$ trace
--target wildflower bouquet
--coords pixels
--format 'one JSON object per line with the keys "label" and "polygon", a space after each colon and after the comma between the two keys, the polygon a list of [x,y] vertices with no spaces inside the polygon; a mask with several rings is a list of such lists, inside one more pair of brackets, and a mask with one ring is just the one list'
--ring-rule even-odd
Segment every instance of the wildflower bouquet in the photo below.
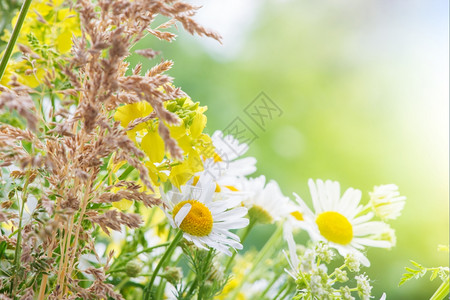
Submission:
{"label": "wildflower bouquet", "polygon": [[[366,254],[366,247],[392,248],[396,244],[395,233],[387,222],[399,216],[406,201],[394,184],[377,186],[364,197],[360,190],[349,188],[342,192],[339,183],[331,180],[310,180],[308,202],[295,194],[293,198],[285,197],[276,182],[263,176],[254,177],[256,158],[243,156],[249,147],[231,135],[218,131],[209,136],[204,131],[207,122],[206,109],[173,84],[173,79],[166,74],[174,62],[165,59],[145,71],[140,63],[131,69],[126,61],[136,43],[144,38],[172,41],[176,36],[170,29],[180,23],[189,33],[220,40],[220,36],[196,23],[193,18],[199,7],[177,0],[158,1],[140,0],[61,1],[25,0],[20,12],[11,19],[13,32],[6,29],[1,37],[5,47],[0,65],[0,161],[1,173],[0,206],[0,299],[344,299],[386,297],[371,294],[371,282],[363,268],[371,266]],[[262,229],[271,231],[270,236],[258,251],[245,241],[250,234]],[[448,292],[448,268],[429,269],[444,282],[434,299],[442,299]],[[145,60],[157,57],[160,53],[152,49],[133,50]],[[295,240],[299,231],[308,232],[309,240],[301,244]],[[11,0],[4,3],[12,10],[18,4]],[[429,270],[415,263],[419,273]]]}

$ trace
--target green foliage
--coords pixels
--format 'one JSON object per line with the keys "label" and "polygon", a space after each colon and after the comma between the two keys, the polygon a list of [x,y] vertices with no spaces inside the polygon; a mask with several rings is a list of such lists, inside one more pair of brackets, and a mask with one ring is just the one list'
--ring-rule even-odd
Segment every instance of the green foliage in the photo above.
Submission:
{"label": "green foliage", "polygon": [[430,281],[433,281],[436,277],[440,276],[438,277],[444,282],[449,279],[449,268],[447,267],[441,267],[429,268],[425,267],[418,263],[412,260],[409,261],[414,265],[415,268],[405,267],[406,272],[408,273],[404,273],[402,278],[399,284],[399,286],[403,285],[406,282],[411,279],[418,279],[424,276],[427,272],[431,272],[430,279]]}
{"label": "green foliage", "polygon": [[430,299],[433,300],[440,300],[445,298],[449,293],[449,282],[450,278],[449,273],[449,267],[437,267],[429,268],[422,265],[416,262],[411,260],[411,262],[415,268],[405,267],[406,272],[408,273],[404,273],[398,286],[404,285],[403,284],[412,279],[418,279],[424,276],[430,271],[430,281],[432,281],[438,277],[439,277],[442,283]]}
{"label": "green foliage", "polygon": [[188,263],[192,274],[189,281],[184,285],[186,286],[180,285],[177,289],[177,300],[191,300],[194,295],[198,295],[198,299],[211,299],[223,289],[229,278],[223,273],[223,269],[219,264],[214,262],[215,251],[214,249],[206,250],[200,249],[186,242],[182,247],[185,254],[188,260]]}
{"label": "green foliage", "polygon": [[1,38],[5,31],[5,29],[11,30],[11,21],[12,19],[15,15],[21,4],[21,1],[17,0],[2,0],[0,3],[0,52],[2,52],[4,47],[6,47],[7,42],[2,39]]}

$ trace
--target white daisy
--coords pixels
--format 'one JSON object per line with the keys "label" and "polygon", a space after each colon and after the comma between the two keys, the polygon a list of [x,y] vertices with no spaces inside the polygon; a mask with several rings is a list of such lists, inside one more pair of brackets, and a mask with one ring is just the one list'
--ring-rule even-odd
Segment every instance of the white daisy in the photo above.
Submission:
{"label": "white daisy", "polygon": [[197,246],[204,249],[208,246],[228,255],[232,255],[228,248],[243,249],[239,237],[228,230],[242,228],[248,225],[249,219],[243,218],[247,213],[247,208],[243,207],[236,207],[242,201],[238,198],[235,198],[213,201],[215,194],[216,184],[209,178],[202,176],[196,186],[186,185],[181,187],[181,193],[174,190],[167,193],[161,192],[162,197],[168,207],[167,214],[172,227],[182,229],[184,238],[192,242]]}
{"label": "white daisy", "polygon": [[370,203],[375,213],[379,217],[384,220],[389,219],[396,219],[401,213],[405,204],[406,196],[400,196],[400,193],[398,191],[398,187],[394,184],[389,184],[387,185],[375,186],[374,191],[369,193],[370,197]]}
{"label": "white daisy", "polygon": [[242,178],[241,182],[237,184],[239,191],[246,192],[248,195],[243,202],[244,206],[249,209],[249,216],[258,222],[267,224],[284,219],[294,210],[291,202],[289,198],[283,195],[278,184],[274,180],[270,180],[266,185],[266,177],[262,175],[256,178]]}
{"label": "white daisy", "polygon": [[239,178],[251,174],[256,171],[256,158],[250,157],[237,159],[241,156],[248,150],[248,145],[244,143],[241,143],[230,135],[224,136],[221,131],[216,131],[211,137],[215,151],[213,158],[209,158],[204,161],[204,169],[201,173],[211,177],[221,185],[233,186],[237,178]]}
{"label": "white daisy", "polygon": [[369,221],[373,218],[373,213],[369,213],[361,215],[363,208],[360,204],[361,196],[361,191],[351,188],[347,189],[341,198],[339,183],[328,180],[324,183],[321,179],[314,183],[311,178],[308,182],[312,199],[314,213],[298,195],[294,194],[301,207],[303,215],[304,221],[300,222],[301,226],[308,231],[310,236],[313,241],[323,241],[328,242],[330,246],[334,247],[343,256],[353,253],[361,262],[364,266],[369,266],[370,262],[361,251],[366,246],[389,248],[392,246],[390,242],[378,239],[386,230],[388,226],[386,223],[378,221]]}
{"label": "white daisy", "polygon": [[236,178],[234,185],[219,185],[219,183],[205,173],[200,172],[200,173],[189,180],[186,185],[197,186],[198,182],[206,180],[206,181],[210,181],[214,182],[215,186],[214,195],[214,201],[219,200],[225,200],[230,201],[230,197],[237,203],[242,203],[251,193],[247,191],[244,191],[239,183],[245,180],[245,177],[240,178]]}

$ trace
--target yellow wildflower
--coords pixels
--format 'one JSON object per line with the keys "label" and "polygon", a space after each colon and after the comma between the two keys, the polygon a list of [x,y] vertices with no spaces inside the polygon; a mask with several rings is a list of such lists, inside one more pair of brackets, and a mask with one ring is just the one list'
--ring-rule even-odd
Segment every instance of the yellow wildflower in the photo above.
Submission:
{"label": "yellow wildflower", "polygon": [[[17,77],[19,82],[28,86],[34,88],[41,84],[46,73],[57,66],[58,60],[62,60],[61,55],[69,52],[72,46],[72,40],[73,36],[81,36],[79,17],[75,11],[67,7],[63,0],[55,0],[51,1],[43,0],[35,0],[31,4],[26,18],[24,22],[18,38],[17,43],[26,46],[42,58],[34,58],[32,63],[26,59],[20,58],[16,59],[12,58],[9,62],[6,70],[0,84],[7,86],[13,75]],[[8,42],[11,36],[11,32],[6,31],[1,40]],[[12,26],[16,24],[19,12],[12,20]],[[58,76],[64,77],[56,67]],[[17,52],[17,44],[13,53]]]}
{"label": "yellow wildflower", "polygon": [[[181,123],[177,126],[165,124],[168,127],[171,137],[176,140],[185,157],[183,161],[173,161],[170,156],[166,151],[164,142],[158,133],[158,128],[160,120],[156,118],[140,124],[127,132],[128,135],[146,154],[149,160],[145,163],[149,171],[150,178],[157,185],[168,180],[174,185],[178,187],[188,181],[195,173],[203,170],[203,165],[201,156],[208,157],[214,154],[214,151],[205,151],[211,148],[212,142],[210,137],[203,133],[208,118],[203,114],[207,108],[201,106],[188,98],[181,98],[164,102],[166,109],[175,114],[180,118]],[[115,120],[120,121],[122,127],[126,128],[130,123],[139,118],[145,117],[154,111],[149,103],[143,101],[136,103],[123,105],[119,107],[114,115]]]}

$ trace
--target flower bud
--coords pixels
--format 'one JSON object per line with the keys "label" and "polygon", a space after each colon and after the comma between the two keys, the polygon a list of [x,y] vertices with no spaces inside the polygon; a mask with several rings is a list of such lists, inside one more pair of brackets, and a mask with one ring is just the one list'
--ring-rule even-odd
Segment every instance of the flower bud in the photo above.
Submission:
{"label": "flower bud", "polygon": [[131,261],[127,263],[125,267],[125,272],[127,276],[132,277],[137,277],[140,273],[142,270],[141,264],[139,262],[135,261]]}
{"label": "flower bud", "polygon": [[183,276],[181,268],[177,267],[169,267],[169,266],[165,268],[163,274],[162,272],[162,277],[164,277],[167,281],[173,285],[175,285],[180,281]]}
{"label": "flower bud", "polygon": [[174,101],[176,101],[178,105],[182,107],[184,104],[186,100],[186,98],[179,98]]}

